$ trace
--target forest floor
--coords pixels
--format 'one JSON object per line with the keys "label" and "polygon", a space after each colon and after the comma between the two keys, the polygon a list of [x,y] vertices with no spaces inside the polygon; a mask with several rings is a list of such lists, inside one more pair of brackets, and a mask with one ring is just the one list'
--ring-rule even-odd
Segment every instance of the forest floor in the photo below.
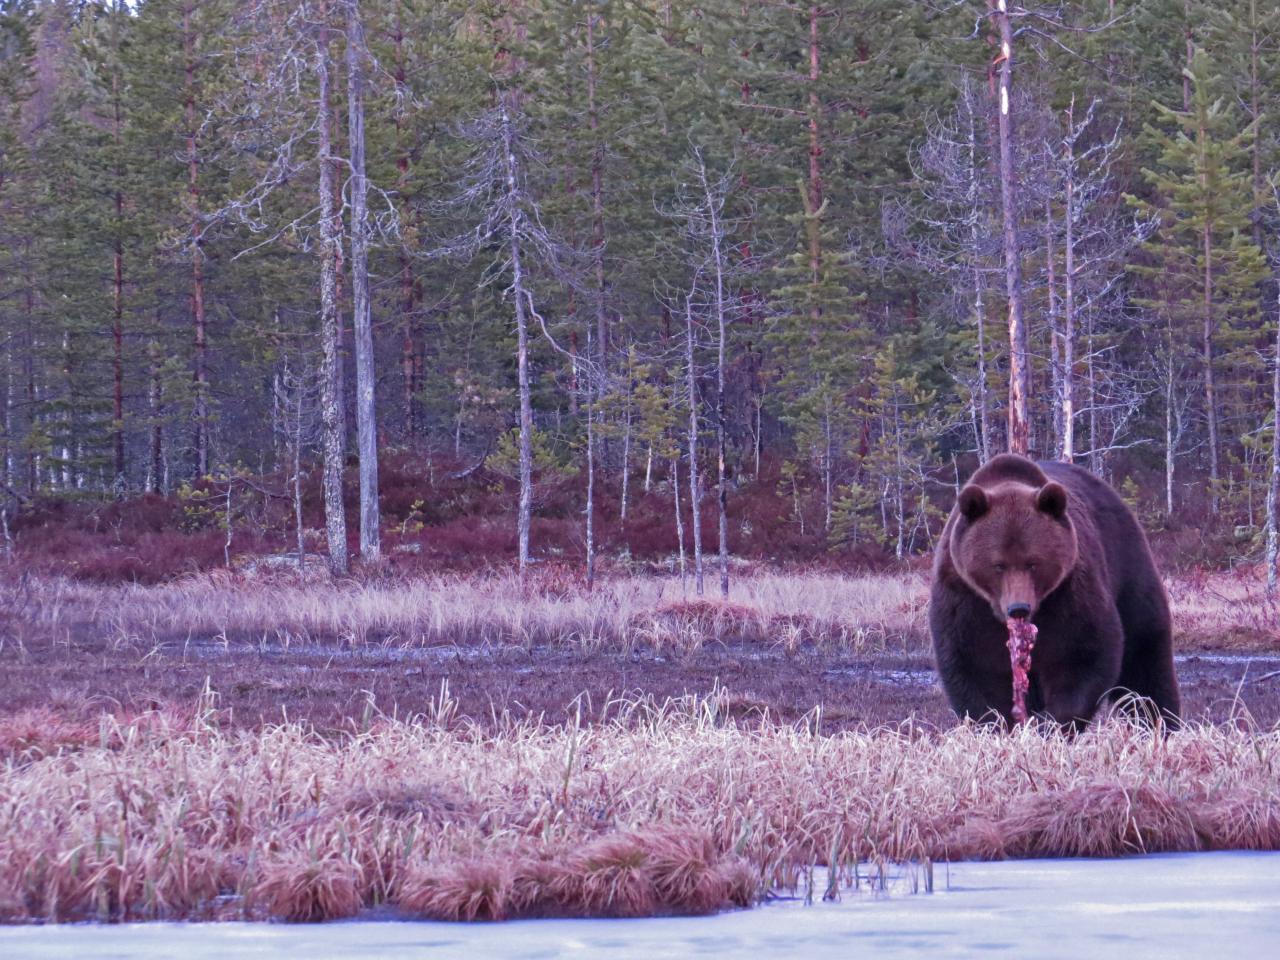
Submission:
{"label": "forest floor", "polygon": [[328,919],[390,904],[401,915],[442,919],[530,916],[626,916],[713,911],[806,883],[825,864],[836,887],[861,884],[893,862],[1054,856],[1101,856],[1173,850],[1280,849],[1280,799],[1273,780],[1280,756],[1280,633],[1259,581],[1246,574],[1197,575],[1169,581],[1188,729],[1163,737],[1114,717],[1076,738],[1032,725],[1010,733],[956,722],[936,684],[927,642],[925,575],[749,574],[734,580],[730,602],[696,599],[673,578],[609,578],[589,594],[557,570],[541,572],[522,587],[511,575],[330,581],[261,564],[152,586],[101,586],[60,578],[16,576],[0,594],[0,919]]}

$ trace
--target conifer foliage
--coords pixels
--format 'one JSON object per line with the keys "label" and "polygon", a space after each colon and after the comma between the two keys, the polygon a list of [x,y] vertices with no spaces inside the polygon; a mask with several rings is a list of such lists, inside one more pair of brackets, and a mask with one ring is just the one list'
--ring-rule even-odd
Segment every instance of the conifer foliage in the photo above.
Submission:
{"label": "conifer foliage", "polygon": [[[521,569],[546,557],[537,529],[551,489],[572,490],[587,571],[660,507],[682,565],[689,543],[700,583],[704,543],[726,595],[735,545],[760,525],[788,524],[821,554],[875,550],[902,557],[931,548],[943,495],[976,461],[1007,448],[1079,462],[1133,489],[1166,524],[1204,521],[1241,552],[1261,556],[1272,490],[1273,349],[1278,297],[1271,265],[1277,153],[1276,12],[1257,0],[1119,5],[1083,0],[1042,10],[997,0],[920,4],[617,0],[12,0],[0,4],[0,476],[9,515],[44,497],[122,498],[254,475],[295,505],[303,542],[302,476],[315,467],[324,492],[324,544],[334,573],[346,571],[354,548],[371,565],[385,555],[378,459],[400,453],[509,494]],[[752,513],[781,502],[785,516]]]}

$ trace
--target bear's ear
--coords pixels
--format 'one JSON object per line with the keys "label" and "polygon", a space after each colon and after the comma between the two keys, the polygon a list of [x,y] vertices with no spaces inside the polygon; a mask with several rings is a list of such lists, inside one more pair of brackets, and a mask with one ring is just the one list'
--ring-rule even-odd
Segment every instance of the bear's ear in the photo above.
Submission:
{"label": "bear's ear", "polygon": [[989,501],[983,488],[973,484],[969,484],[962,489],[958,497],[957,506],[960,514],[970,521],[974,521],[984,515],[989,510]]}
{"label": "bear's ear", "polygon": [[1056,519],[1061,519],[1065,516],[1067,507],[1067,491],[1060,483],[1049,481],[1038,491],[1036,503],[1037,509],[1048,514]]}

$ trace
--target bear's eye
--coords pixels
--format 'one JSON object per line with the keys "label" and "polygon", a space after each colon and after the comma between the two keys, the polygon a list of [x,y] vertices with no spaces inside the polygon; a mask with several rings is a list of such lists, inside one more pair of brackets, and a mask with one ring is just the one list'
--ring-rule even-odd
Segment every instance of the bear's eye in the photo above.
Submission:
{"label": "bear's eye", "polygon": [[1026,564],[1026,568],[1028,572],[1035,572],[1037,565],[1033,562]]}
{"label": "bear's eye", "polygon": [[996,563],[994,566],[994,570],[998,573],[1004,573],[1007,569],[1006,564],[1002,563]]}

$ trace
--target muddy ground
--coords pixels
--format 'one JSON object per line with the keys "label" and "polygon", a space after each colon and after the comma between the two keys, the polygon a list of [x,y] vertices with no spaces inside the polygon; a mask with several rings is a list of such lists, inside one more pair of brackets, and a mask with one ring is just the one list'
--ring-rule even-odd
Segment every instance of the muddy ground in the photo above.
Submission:
{"label": "muddy ground", "polygon": [[[684,657],[539,648],[391,647],[294,646],[287,648],[193,640],[149,646],[97,645],[84,632],[76,643],[34,639],[0,648],[0,715],[49,707],[61,715],[87,717],[106,712],[128,715],[159,705],[183,709],[196,703],[207,683],[225,720],[238,727],[302,718],[327,731],[365,722],[378,711],[401,716],[433,711],[445,689],[457,714],[487,727],[504,714],[519,719],[540,716],[557,722],[581,710],[584,721],[608,715],[610,701],[621,696],[645,695],[658,700],[723,691],[725,708],[737,716],[768,715],[788,722],[800,720],[820,706],[823,731],[897,723],[910,717],[929,725],[948,726],[955,722],[926,654],[901,653],[870,659],[807,651],[788,656],[777,649],[743,645],[714,645]],[[1264,730],[1280,722],[1280,654],[1216,653],[1180,653],[1178,663],[1186,716],[1220,722],[1248,717]]]}

